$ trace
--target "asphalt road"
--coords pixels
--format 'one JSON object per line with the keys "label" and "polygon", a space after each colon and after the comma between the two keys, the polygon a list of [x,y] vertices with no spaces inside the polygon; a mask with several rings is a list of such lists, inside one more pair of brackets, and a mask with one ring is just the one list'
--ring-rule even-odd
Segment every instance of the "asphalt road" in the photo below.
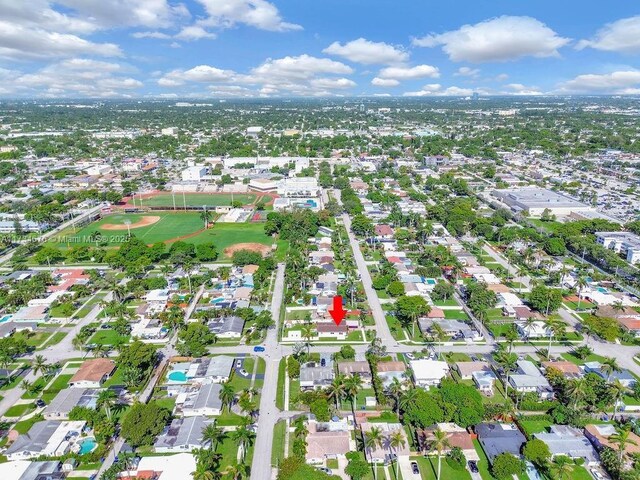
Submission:
{"label": "asphalt road", "polygon": [[278,266],[272,299],[271,312],[276,325],[268,330],[264,345],[265,351],[262,356],[266,362],[266,367],[261,396],[257,434],[255,442],[253,460],[251,468],[251,478],[266,480],[272,478],[271,456],[274,426],[281,414],[276,406],[276,398],[278,378],[278,366],[283,354],[278,343],[278,335],[280,312],[283,297],[285,264],[281,262]]}

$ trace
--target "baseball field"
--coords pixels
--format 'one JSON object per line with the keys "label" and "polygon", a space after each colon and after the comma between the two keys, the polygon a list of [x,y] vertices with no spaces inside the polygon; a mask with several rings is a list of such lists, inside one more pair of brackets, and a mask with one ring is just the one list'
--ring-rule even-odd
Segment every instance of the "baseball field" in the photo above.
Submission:
{"label": "baseball field", "polygon": [[[245,205],[254,203],[258,197],[253,194],[228,194],[184,193],[184,197],[182,193],[156,193],[149,195],[142,195],[142,207],[161,207],[174,208],[174,199],[176,209],[186,206],[189,207],[201,207],[205,205],[209,207],[223,206],[227,206],[231,205],[233,201],[238,201]],[[140,207],[140,198],[136,195],[135,200],[130,198],[127,204],[133,206],[134,202],[136,206]]]}

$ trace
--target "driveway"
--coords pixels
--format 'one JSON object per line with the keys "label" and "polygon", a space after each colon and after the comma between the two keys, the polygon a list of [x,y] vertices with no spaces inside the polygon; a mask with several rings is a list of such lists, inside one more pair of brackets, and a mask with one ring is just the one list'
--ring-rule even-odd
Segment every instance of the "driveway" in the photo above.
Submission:
{"label": "driveway", "polygon": [[402,479],[405,480],[422,480],[421,474],[413,474],[411,466],[411,461],[409,457],[398,457],[398,464]]}

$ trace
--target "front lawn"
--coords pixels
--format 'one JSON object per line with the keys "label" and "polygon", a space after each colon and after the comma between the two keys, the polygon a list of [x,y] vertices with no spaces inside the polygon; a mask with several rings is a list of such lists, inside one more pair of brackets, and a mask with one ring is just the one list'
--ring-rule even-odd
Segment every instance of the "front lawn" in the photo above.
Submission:
{"label": "front lawn", "polygon": [[[429,456],[428,458],[422,457],[411,457],[411,460],[417,462],[421,473],[422,479],[429,480],[436,480],[438,468],[438,460],[437,456]],[[471,478],[470,474],[466,469],[460,470],[455,470],[449,466],[444,455],[441,459],[441,471],[440,478],[450,480],[470,480]]]}

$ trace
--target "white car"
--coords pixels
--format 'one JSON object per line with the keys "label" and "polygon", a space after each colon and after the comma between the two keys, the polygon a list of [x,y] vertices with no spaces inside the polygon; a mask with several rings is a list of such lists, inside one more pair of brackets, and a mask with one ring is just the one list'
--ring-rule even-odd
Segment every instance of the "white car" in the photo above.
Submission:
{"label": "white car", "polygon": [[249,374],[245,369],[240,369],[242,370],[239,370],[240,375],[245,376],[245,377],[250,375]]}
{"label": "white car", "polygon": [[597,470],[593,469],[591,469],[590,472],[595,479],[598,480],[606,480],[606,478],[602,473]]}
{"label": "white car", "polygon": [[405,355],[408,359],[413,360],[415,359],[415,355],[412,353],[406,353]]}
{"label": "white car", "polygon": [[236,363],[236,368],[241,368],[243,364],[243,361],[241,360],[237,360]]}

